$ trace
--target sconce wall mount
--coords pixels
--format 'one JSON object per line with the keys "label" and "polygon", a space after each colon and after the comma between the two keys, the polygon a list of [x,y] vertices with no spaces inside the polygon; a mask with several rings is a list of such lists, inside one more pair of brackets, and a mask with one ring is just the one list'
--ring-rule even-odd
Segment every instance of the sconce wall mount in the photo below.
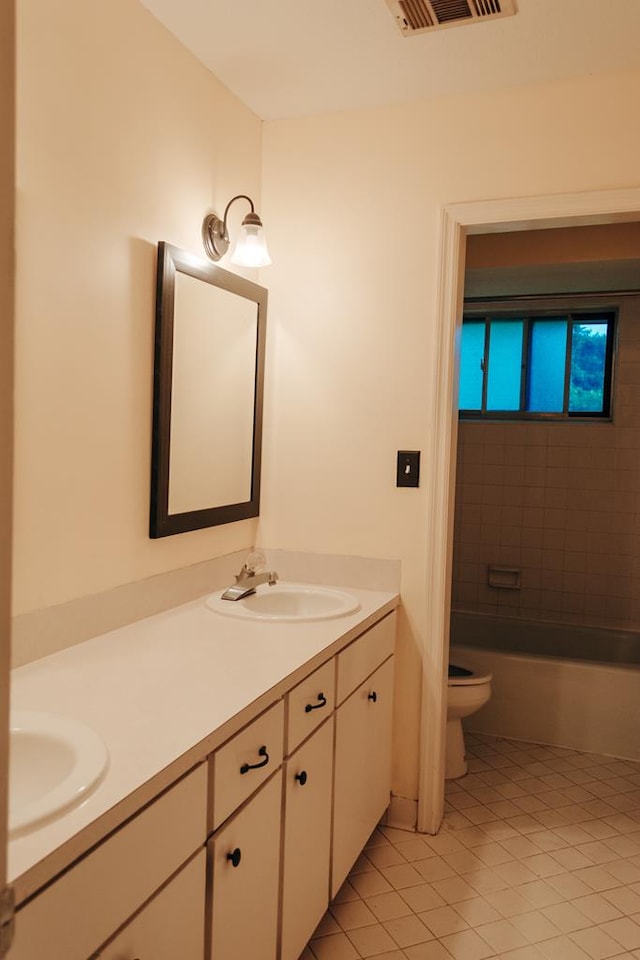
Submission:
{"label": "sconce wall mount", "polygon": [[227,220],[230,207],[236,200],[246,200],[250,205],[250,211],[244,218],[241,225],[241,231],[231,259],[232,263],[243,266],[257,267],[268,265],[272,262],[267,249],[263,231],[263,225],[250,197],[246,195],[237,195],[232,198],[226,206],[222,220],[214,213],[208,214],[203,221],[202,230],[203,245],[209,258],[217,262],[227,253],[230,243]]}

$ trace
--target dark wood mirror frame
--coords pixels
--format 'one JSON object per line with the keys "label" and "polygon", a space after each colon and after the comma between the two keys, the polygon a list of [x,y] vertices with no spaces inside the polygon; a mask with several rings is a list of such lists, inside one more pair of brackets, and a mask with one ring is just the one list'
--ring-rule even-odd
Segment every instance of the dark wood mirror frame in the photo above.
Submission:
{"label": "dark wood mirror frame", "polygon": [[[259,511],[264,371],[266,335],[267,289],[202,260],[168,243],[160,242],[158,248],[154,369],[150,526],[150,538],[158,538],[258,516]],[[174,330],[176,281],[176,272],[182,273],[255,303],[257,311],[255,382],[250,500],[173,514],[169,514],[169,487]]]}

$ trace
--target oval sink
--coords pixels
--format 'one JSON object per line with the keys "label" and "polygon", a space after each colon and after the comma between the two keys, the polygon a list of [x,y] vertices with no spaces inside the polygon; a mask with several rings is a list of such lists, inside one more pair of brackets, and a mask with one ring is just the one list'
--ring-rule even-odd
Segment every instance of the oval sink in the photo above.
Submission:
{"label": "oval sink", "polygon": [[333,588],[314,585],[278,582],[273,586],[263,585],[257,588],[257,592],[241,600],[236,601],[222,600],[220,595],[225,591],[219,591],[206,599],[207,606],[215,612],[223,615],[242,618],[273,621],[312,621],[338,618],[352,613],[360,609],[360,603],[353,595]]}
{"label": "oval sink", "polygon": [[108,751],[102,739],[90,728],[76,721],[45,713],[15,710],[11,712],[9,755],[9,833],[11,837],[19,835],[79,804],[98,783],[106,771],[108,760]]}

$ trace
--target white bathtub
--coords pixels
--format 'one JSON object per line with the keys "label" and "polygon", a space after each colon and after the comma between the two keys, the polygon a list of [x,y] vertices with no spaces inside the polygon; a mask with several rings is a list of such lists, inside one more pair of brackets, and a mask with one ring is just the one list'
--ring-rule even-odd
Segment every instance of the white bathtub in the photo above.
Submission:
{"label": "white bathtub", "polygon": [[612,631],[470,614],[452,614],[450,662],[470,662],[485,672],[493,672],[492,696],[488,704],[468,719],[464,727],[472,731],[566,747],[640,761],[640,636],[622,631]]}

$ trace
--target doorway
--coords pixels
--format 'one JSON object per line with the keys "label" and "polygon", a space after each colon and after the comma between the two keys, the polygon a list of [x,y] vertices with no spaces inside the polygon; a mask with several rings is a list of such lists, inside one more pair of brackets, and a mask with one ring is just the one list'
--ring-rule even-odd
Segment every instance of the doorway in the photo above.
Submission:
{"label": "doorway", "polygon": [[444,770],[447,681],[457,435],[457,405],[459,332],[462,316],[466,237],[471,234],[504,232],[599,224],[608,224],[638,220],[640,212],[640,187],[621,190],[473,202],[449,205],[443,209],[441,219],[438,285],[436,300],[436,346],[433,369],[435,393],[431,449],[433,473],[428,510],[428,532],[431,548],[427,573],[427,620],[422,659],[441,680],[436,685],[423,667],[421,728],[424,732],[420,750],[417,829],[421,832],[437,833],[444,813]]}

